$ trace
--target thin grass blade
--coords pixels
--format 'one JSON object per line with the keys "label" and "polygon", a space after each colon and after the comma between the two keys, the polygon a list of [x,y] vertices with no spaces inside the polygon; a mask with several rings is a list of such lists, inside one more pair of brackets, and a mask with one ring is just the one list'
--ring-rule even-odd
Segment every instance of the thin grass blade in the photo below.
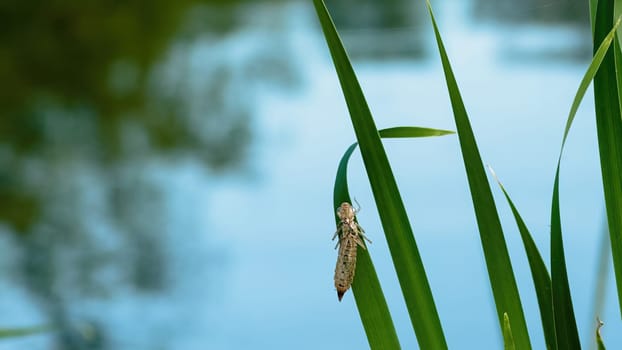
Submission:
{"label": "thin grass blade", "polygon": [[0,339],[7,338],[21,337],[26,336],[52,331],[54,327],[45,325],[43,326],[38,326],[18,328],[8,328],[0,329]]}
{"label": "thin grass blade", "polygon": [[434,29],[452,106],[461,148],[480,234],[481,241],[497,311],[500,330],[503,332],[504,322],[503,314],[507,312],[510,321],[513,327],[514,340],[517,348],[522,349],[530,349],[531,347],[523,310],[505,240],[492,194],[463,101],[454,75],[437,25],[434,17],[430,2],[426,0],[427,5]]}
{"label": "thin grass blade", "polygon": [[[564,132],[554,182],[551,216],[551,271],[553,306],[557,344],[560,349],[580,349],[580,345],[568,279],[563,245],[559,196],[559,179],[561,160],[566,141],[577,111],[591,81],[597,77],[607,56],[608,50],[614,38],[615,32],[620,23],[619,19],[613,27],[609,26],[609,33],[604,36],[579,86],[571,107]],[[601,32],[597,25],[595,35]],[[604,0],[600,0],[598,6],[602,6]]]}
{"label": "thin grass blade", "polygon": [[[622,311],[622,117],[620,111],[620,101],[615,69],[622,69],[622,62],[616,62],[614,50],[609,50],[606,54],[597,73],[594,78],[594,88],[597,130],[602,176],[609,230],[618,294],[619,303]],[[595,48],[602,41],[608,37],[608,33],[614,24],[614,0],[600,0],[597,7],[595,24],[594,39]]]}
{"label": "thin grass blade", "polygon": [[[611,252],[609,236],[605,219],[603,223],[603,228],[599,235],[598,260],[596,272],[595,274],[596,278],[590,316],[590,321],[595,317],[603,314],[609,281],[610,258]],[[589,335],[591,338],[592,332],[590,328]],[[595,344],[592,344],[591,349],[595,348]]]}
{"label": "thin grass blade", "polygon": [[576,93],[566,122],[562,142],[562,151],[572,124],[576,115],[577,110],[581,103],[590,84],[595,77],[603,61],[614,38],[615,32],[620,25],[620,19],[619,19],[604,38],[596,51],[588,68],[581,81]]}
{"label": "thin grass blade", "polygon": [[421,349],[446,349],[447,345],[431,290],[406,212],[383,146],[373,119],[351,64],[326,8],[322,0],[313,0],[333,61],[350,114],[351,119],[376,204],[411,321]]}
{"label": "thin grass blade", "polygon": [[536,293],[546,345],[548,349],[557,349],[552,300],[551,279],[543,259],[525,223],[520,214],[503,185],[491,167],[489,167],[489,170],[501,189],[510,207],[518,227],[528,260]]}
{"label": "thin grass blade", "polygon": [[589,0],[590,21],[591,24],[592,34],[594,34],[595,20],[596,12],[598,1],[599,0]]}
{"label": "thin grass blade", "polygon": [[456,132],[447,130],[437,129],[418,127],[393,127],[379,130],[379,134],[381,138],[413,138],[424,137],[443,136],[453,134]]}
{"label": "thin grass blade", "polygon": [[614,45],[614,56],[616,67],[616,80],[619,96],[618,100],[619,102],[620,108],[622,111],[622,96],[620,92],[622,91],[622,71],[620,68],[622,61],[622,54],[620,42],[619,32],[619,28],[615,36],[618,39],[613,41]]}
{"label": "thin grass blade", "polygon": [[551,274],[553,305],[557,344],[560,349],[580,349],[580,344],[576,322],[570,291],[565,260],[562,235],[559,198],[559,161],[555,177],[553,194],[551,218]]}
{"label": "thin grass blade", "polygon": [[603,340],[601,336],[600,330],[604,324],[603,323],[603,322],[598,319],[597,322],[598,322],[597,327],[595,333],[596,341],[598,350],[606,350]]}
{"label": "thin grass blade", "polygon": [[503,332],[504,346],[504,350],[515,350],[516,348],[513,337],[511,327],[510,321],[508,316],[507,313],[503,313],[504,321]]}

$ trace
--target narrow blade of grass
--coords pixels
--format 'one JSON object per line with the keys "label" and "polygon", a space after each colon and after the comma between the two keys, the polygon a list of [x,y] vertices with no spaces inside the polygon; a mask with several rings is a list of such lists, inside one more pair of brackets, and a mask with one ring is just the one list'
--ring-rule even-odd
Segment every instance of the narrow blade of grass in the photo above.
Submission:
{"label": "narrow blade of grass", "polygon": [[596,11],[598,0],[589,0],[590,21],[591,25],[592,33],[593,35],[594,33]]}
{"label": "narrow blade of grass", "polygon": [[38,326],[18,328],[8,328],[0,329],[0,339],[7,338],[20,337],[32,335],[52,331],[53,327],[43,325],[45,326]]}
{"label": "narrow blade of grass", "polygon": [[[357,272],[352,287],[359,312],[371,349],[396,349],[400,347],[391,316],[386,303],[373,263],[367,250],[363,249],[358,249]],[[343,202],[352,203],[349,192],[347,181],[347,168],[350,157],[359,143],[354,143],[346,150],[339,164],[334,187],[334,200],[333,207],[337,208]],[[404,138],[438,136],[453,134],[451,131],[414,127],[397,127],[378,131],[382,138]],[[335,219],[338,224],[339,220],[336,215]]]}
{"label": "narrow blade of grass", "polygon": [[[568,281],[563,244],[559,196],[559,178],[562,153],[572,124],[579,106],[591,81],[599,74],[599,69],[604,61],[616,30],[620,23],[620,19],[603,39],[594,56],[579,86],[571,107],[562,139],[562,143],[555,176],[551,215],[551,273],[553,304],[557,344],[560,349],[580,349],[580,345]],[[599,8],[604,0],[599,2]]]}
{"label": "narrow blade of grass", "polygon": [[[604,309],[607,293],[609,278],[610,255],[611,253],[610,242],[606,224],[606,220],[604,220],[602,229],[599,236],[598,260],[596,272],[595,274],[596,278],[590,316],[590,321],[602,314]],[[589,331],[589,336],[593,335],[591,328]],[[594,349],[593,343],[590,349]]]}
{"label": "narrow blade of grass", "polygon": [[551,279],[549,273],[538,249],[525,223],[517,209],[503,185],[495,174],[493,169],[489,167],[490,172],[497,182],[503,193],[510,207],[518,227],[528,260],[530,268],[538,302],[546,345],[548,349],[557,349],[552,300],[551,283]]}
{"label": "narrow blade of grass", "polygon": [[[615,273],[618,292],[619,303],[622,311],[622,117],[620,111],[619,93],[616,78],[616,64],[614,56],[614,50],[609,50],[606,54],[598,71],[594,78],[594,87],[597,131],[603,184],[605,196],[605,200]],[[609,31],[613,24],[613,16],[614,4],[613,0],[600,0],[597,7],[595,24],[594,39],[595,47],[608,36]],[[622,62],[617,62],[617,69],[622,69]]]}
{"label": "narrow blade of grass", "polygon": [[580,349],[580,344],[572,302],[569,285],[565,261],[565,255],[563,245],[559,198],[559,162],[558,164],[554,184],[551,218],[551,274],[553,305],[557,343],[560,349]]}
{"label": "narrow blade of grass", "polygon": [[[619,18],[622,14],[622,0],[614,0],[614,9],[613,18],[611,19]],[[620,44],[620,36],[622,33],[622,29],[618,28],[616,35],[618,44]],[[596,3],[596,7],[598,6]],[[595,20],[595,16],[593,19]]]}
{"label": "narrow blade of grass", "polygon": [[513,327],[514,340],[518,349],[530,349],[531,345],[520,299],[510,259],[492,194],[465,108],[436,23],[429,0],[425,0],[427,5],[433,25],[452,106],[467,175],[480,234],[481,241],[497,311],[500,330],[503,331],[503,314],[507,313]]}
{"label": "narrow blade of grass", "polygon": [[379,134],[381,138],[411,138],[424,137],[443,136],[453,134],[455,134],[455,132],[447,130],[437,129],[418,127],[393,127],[379,130]]}
{"label": "narrow blade of grass", "polygon": [[504,346],[504,350],[514,350],[516,349],[513,337],[509,318],[506,312],[503,315],[504,319],[503,332]]}
{"label": "narrow blade of grass", "polygon": [[613,40],[616,31],[620,24],[620,19],[619,19],[604,38],[596,51],[588,68],[581,81],[576,93],[566,122],[562,142],[562,152],[570,129],[576,115],[578,109],[592,80],[594,80],[597,73]]}
{"label": "narrow blade of grass", "polygon": [[[621,34],[617,33],[616,32],[616,37],[619,39],[613,41],[614,51],[614,56],[616,67],[619,67],[621,62],[622,62],[622,54],[620,46],[619,35]],[[618,68],[616,70],[616,81],[619,95],[622,90],[622,70]],[[620,108],[622,111],[622,96],[621,97],[620,95],[618,100],[619,102]]]}
{"label": "narrow blade of grass", "polygon": [[601,336],[600,330],[603,325],[603,321],[602,323],[598,318],[597,323],[598,321],[597,327],[595,332],[597,347],[598,350],[606,350],[603,340]]}
{"label": "narrow blade of grass", "polygon": [[[377,130],[363,94],[347,55],[324,3],[320,0],[313,0],[333,61],[350,114],[353,126],[378,210],[387,241],[414,330],[421,348],[426,349],[446,349],[447,345],[427,277],[400,194]],[[360,313],[360,307],[368,307],[365,305],[358,305]]]}

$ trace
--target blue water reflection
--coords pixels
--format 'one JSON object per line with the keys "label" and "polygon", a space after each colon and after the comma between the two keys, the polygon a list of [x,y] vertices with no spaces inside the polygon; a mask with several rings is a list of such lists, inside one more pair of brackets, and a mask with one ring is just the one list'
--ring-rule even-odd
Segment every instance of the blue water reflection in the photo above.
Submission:
{"label": "blue water reflection", "polygon": [[[8,225],[2,229],[0,264],[8,277],[0,280],[2,327],[47,323],[60,313],[67,326],[59,333],[0,341],[0,349],[54,349],[69,344],[76,349],[360,349],[368,347],[351,292],[338,304],[332,281],[334,262],[332,188],[337,162],[354,137],[338,82],[310,2],[245,3],[235,6],[237,28],[227,35],[181,36],[156,68],[153,109],[167,109],[188,116],[184,130],[192,132],[195,153],[163,153],[151,149],[139,122],[123,133],[133,154],[115,168],[88,167],[81,163],[67,176],[67,165],[46,174],[65,186],[50,192],[51,201],[71,192],[81,194],[73,207],[56,205],[59,218],[78,214],[61,236],[24,240]],[[591,52],[587,8],[555,17],[564,7],[578,8],[573,2],[525,2],[522,9],[516,2],[502,2],[524,15],[507,22],[495,19],[509,13],[489,2],[445,0],[433,3],[485,163],[492,165],[519,207],[544,256],[548,260],[549,209],[554,169],[565,119]],[[415,232],[450,348],[501,348],[501,341],[457,138],[448,136],[434,139],[386,141],[386,147]],[[355,68],[378,126],[416,125],[455,130],[443,76],[423,3],[357,1],[329,2],[348,49],[353,52]],[[597,252],[603,215],[592,101],[588,93],[570,137],[562,170],[562,211],[571,286],[583,343],[589,345],[595,321],[591,311]],[[363,206],[359,218],[374,243],[369,246],[404,349],[417,347],[359,155],[355,153],[350,170],[351,192]],[[495,193],[535,348],[544,348],[536,300],[520,239],[503,197]],[[606,323],[602,333],[611,348],[622,343],[614,286],[610,282],[604,311],[599,315]],[[38,251],[52,272],[33,278],[23,261],[37,256]],[[37,233],[54,232],[58,229],[47,220]],[[233,157],[236,166],[219,168]],[[164,102],[181,99],[187,103],[168,105]],[[351,11],[361,5],[361,17]]]}

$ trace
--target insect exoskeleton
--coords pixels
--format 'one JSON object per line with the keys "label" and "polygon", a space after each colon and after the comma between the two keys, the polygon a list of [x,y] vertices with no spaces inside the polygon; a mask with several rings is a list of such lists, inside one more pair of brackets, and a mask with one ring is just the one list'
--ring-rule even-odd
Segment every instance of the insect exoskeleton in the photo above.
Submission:
{"label": "insect exoskeleton", "polygon": [[356,220],[357,209],[353,208],[351,204],[347,202],[343,202],[337,209],[337,215],[340,221],[337,226],[337,230],[333,236],[333,240],[338,237],[338,242],[336,248],[339,247],[338,256],[335,271],[334,281],[339,301],[341,301],[344,294],[350,288],[354,278],[356,266],[357,252],[357,246],[366,249],[361,239],[365,239],[370,243],[372,242],[364,235],[364,231]]}

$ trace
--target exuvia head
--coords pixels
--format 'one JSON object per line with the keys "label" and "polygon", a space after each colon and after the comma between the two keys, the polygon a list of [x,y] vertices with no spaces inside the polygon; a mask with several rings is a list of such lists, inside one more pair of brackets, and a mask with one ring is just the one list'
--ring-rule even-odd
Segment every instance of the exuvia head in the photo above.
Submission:
{"label": "exuvia head", "polygon": [[344,202],[338,207],[337,212],[338,217],[342,220],[347,219],[353,219],[356,213],[356,211],[348,202]]}

